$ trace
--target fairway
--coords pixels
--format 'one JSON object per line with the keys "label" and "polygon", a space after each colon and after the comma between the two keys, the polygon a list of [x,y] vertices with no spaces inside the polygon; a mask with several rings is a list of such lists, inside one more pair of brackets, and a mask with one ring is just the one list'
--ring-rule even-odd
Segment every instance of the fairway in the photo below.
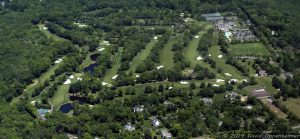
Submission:
{"label": "fairway", "polygon": [[71,85],[60,85],[52,98],[49,100],[54,106],[54,110],[58,110],[60,105],[69,101],[69,97],[68,94],[70,86]]}
{"label": "fairway", "polygon": [[114,57],[113,65],[111,69],[107,71],[103,79],[103,81],[111,84],[113,80],[112,79],[113,76],[117,75],[118,71],[119,67],[120,69],[121,64],[121,60],[122,48],[119,48],[119,51]]}
{"label": "fairway", "polygon": [[168,41],[164,48],[163,47],[162,57],[161,66],[162,64],[165,68],[170,69],[174,66],[173,59],[174,52],[172,50],[173,45],[177,43],[181,37],[182,36],[178,36],[174,37],[171,37]]}
{"label": "fairway", "polygon": [[231,79],[246,79],[246,77],[243,77],[241,73],[234,67],[225,63],[225,61],[224,57],[222,58],[218,58],[219,55],[221,55],[220,48],[221,47],[214,45],[216,46],[212,46],[209,50],[209,54],[211,54],[211,58],[216,62],[216,66],[222,69],[223,71],[223,73],[228,73],[232,75]]}
{"label": "fairway", "polygon": [[238,44],[230,45],[228,50],[230,54],[231,55],[237,57],[248,56],[257,57],[261,57],[270,56],[270,54],[269,52],[262,43],[245,43],[241,44]]}
{"label": "fairway", "polygon": [[143,51],[137,54],[139,55],[135,56],[133,60],[129,70],[127,71],[131,71],[134,72],[138,65],[147,58],[151,51],[154,45],[156,44],[157,40],[153,39],[152,41],[148,43]]}

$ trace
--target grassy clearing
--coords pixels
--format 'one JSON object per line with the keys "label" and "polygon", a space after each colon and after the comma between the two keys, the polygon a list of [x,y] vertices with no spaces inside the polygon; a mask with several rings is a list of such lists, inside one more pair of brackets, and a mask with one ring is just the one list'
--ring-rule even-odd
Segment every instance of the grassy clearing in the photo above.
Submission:
{"label": "grassy clearing", "polygon": [[228,49],[230,54],[237,57],[243,56],[247,56],[262,57],[269,56],[270,54],[270,53],[265,47],[262,43],[241,43],[243,44],[238,44],[230,45],[229,49]]}
{"label": "grassy clearing", "polygon": [[40,30],[41,31],[48,37],[46,38],[52,39],[56,41],[66,41],[66,40],[56,35],[51,33],[46,29],[44,29],[45,25],[43,24],[39,24],[38,26]]}
{"label": "grassy clearing", "polygon": [[243,77],[241,73],[235,68],[232,66],[225,63],[224,57],[222,58],[218,58],[219,55],[221,55],[220,48],[221,47],[214,45],[216,46],[212,46],[209,50],[209,54],[211,54],[211,58],[216,62],[217,67],[221,68],[223,71],[223,73],[228,73],[232,75],[233,76],[229,78],[242,79],[246,79],[246,77]]}
{"label": "grassy clearing", "polygon": [[114,59],[112,68],[108,71],[107,72],[104,77],[104,79],[103,77],[104,82],[111,83],[113,82],[112,77],[116,75],[118,72],[119,67],[120,69],[121,63],[121,57],[122,49],[120,48],[118,53],[114,56]]}
{"label": "grassy clearing", "polygon": [[271,77],[260,77],[262,78],[257,78],[257,81],[259,85],[264,86],[267,92],[271,94],[277,93],[278,92],[272,85],[272,81]]}
{"label": "grassy clearing", "polygon": [[297,115],[297,117],[299,117],[300,119],[300,108],[299,110],[300,104],[300,98],[290,98],[286,101],[283,101],[283,103],[289,110]]}
{"label": "grassy clearing", "polygon": [[50,76],[54,74],[54,72],[59,66],[63,64],[63,62],[61,62],[61,63],[53,65],[49,68],[49,70],[44,73],[38,78],[33,80],[33,83],[26,86],[24,94],[23,94],[19,96],[14,98],[11,103],[13,104],[17,102],[25,95],[29,97],[31,97],[32,94],[36,87],[43,84],[46,80],[50,80]]}
{"label": "grassy clearing", "polygon": [[210,28],[212,27],[210,26],[206,26],[204,30],[203,30],[198,33],[199,37],[197,38],[195,38],[191,41],[186,49],[184,49],[184,56],[185,56],[187,60],[191,62],[191,67],[194,67],[196,64],[200,64],[206,67],[211,67],[206,63],[205,63],[202,61],[197,61],[196,58],[197,57],[200,55],[197,49],[198,47],[199,42],[203,34]]}
{"label": "grassy clearing", "polygon": [[128,71],[130,71],[134,72],[139,64],[145,60],[147,58],[151,51],[154,45],[156,44],[157,40],[154,40],[154,39],[150,42],[149,42],[143,51],[139,53],[138,54],[133,60],[130,68]]}
{"label": "grassy clearing", "polygon": [[54,110],[58,110],[60,105],[69,101],[70,101],[69,98],[68,94],[70,86],[71,85],[60,85],[57,90],[53,97],[49,100],[54,106]]}
{"label": "grassy clearing", "polygon": [[181,37],[179,36],[175,36],[177,37],[173,37],[169,39],[167,43],[163,49],[162,56],[161,64],[167,69],[169,69],[173,68],[174,64],[173,62],[173,58],[174,52],[172,50],[173,45],[177,43]]}

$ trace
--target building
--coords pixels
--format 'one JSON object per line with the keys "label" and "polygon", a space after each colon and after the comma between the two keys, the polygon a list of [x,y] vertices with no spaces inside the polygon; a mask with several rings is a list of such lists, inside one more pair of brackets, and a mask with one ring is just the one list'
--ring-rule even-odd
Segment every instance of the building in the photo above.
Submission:
{"label": "building", "polygon": [[251,30],[247,29],[236,29],[233,33],[232,31],[234,38],[238,41],[245,42],[256,41],[257,39]]}
{"label": "building", "polygon": [[264,77],[269,75],[267,73],[265,70],[259,70],[258,72],[258,76]]}
{"label": "building", "polygon": [[154,118],[151,120],[151,124],[155,127],[158,127],[160,125],[160,121],[156,118]]}
{"label": "building", "polygon": [[171,139],[172,138],[172,134],[165,129],[163,130],[161,130],[161,134],[163,139]]}
{"label": "building", "polygon": [[141,106],[135,106],[133,109],[133,111],[136,113],[145,111],[144,110],[144,105],[139,105]]}
{"label": "building", "polygon": [[240,97],[240,95],[234,92],[230,92],[232,93],[228,93],[224,96],[227,98],[230,98],[230,100],[236,99],[239,95]]}
{"label": "building", "polygon": [[213,104],[213,100],[210,98],[202,98],[201,100],[203,101],[205,105],[212,105]]}
{"label": "building", "polygon": [[129,131],[130,131],[130,132],[135,130],[135,127],[133,125],[129,124],[128,124],[124,126],[125,129]]}
{"label": "building", "polygon": [[220,13],[209,13],[207,14],[201,14],[201,16],[205,18],[206,21],[212,22],[216,22],[221,20],[225,20],[224,19],[223,15],[222,17]]}
{"label": "building", "polygon": [[270,97],[270,96],[265,89],[256,89],[258,90],[253,90],[251,93],[252,96],[254,96],[258,98],[266,98]]}

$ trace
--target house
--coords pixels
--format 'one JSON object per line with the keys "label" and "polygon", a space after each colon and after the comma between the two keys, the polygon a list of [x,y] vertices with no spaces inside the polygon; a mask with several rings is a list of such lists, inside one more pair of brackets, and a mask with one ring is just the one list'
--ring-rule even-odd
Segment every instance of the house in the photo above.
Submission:
{"label": "house", "polygon": [[239,95],[240,97],[240,95],[234,92],[230,92],[232,93],[227,93],[225,96],[225,98],[230,98],[230,100],[236,99]]}
{"label": "house", "polygon": [[212,105],[213,104],[213,100],[210,98],[202,98],[201,100],[203,101],[205,105]]}
{"label": "house", "polygon": [[139,105],[141,106],[135,106],[133,109],[133,111],[136,113],[145,111],[144,110],[144,105]]}
{"label": "house", "polygon": [[258,72],[258,76],[264,77],[269,75],[267,73],[265,70],[259,70]]}
{"label": "house", "polygon": [[40,108],[42,109],[38,109],[38,117],[44,121],[47,120],[45,116],[45,115],[51,111],[52,110],[46,109]]}
{"label": "house", "polygon": [[165,129],[163,130],[161,130],[161,134],[163,139],[171,139],[172,138],[172,134]]}
{"label": "house", "polygon": [[155,127],[158,127],[160,125],[160,121],[156,118],[154,118],[151,120],[151,124]]}
{"label": "house", "polygon": [[134,126],[130,124],[127,124],[123,127],[127,130],[130,131],[130,132],[135,130],[135,127]]}

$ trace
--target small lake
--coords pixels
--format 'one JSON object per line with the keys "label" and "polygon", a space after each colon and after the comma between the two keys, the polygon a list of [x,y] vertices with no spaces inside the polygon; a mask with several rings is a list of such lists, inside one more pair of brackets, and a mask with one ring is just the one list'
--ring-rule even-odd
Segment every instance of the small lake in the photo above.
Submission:
{"label": "small lake", "polygon": [[94,73],[94,69],[97,65],[97,63],[96,63],[89,65],[89,66],[84,68],[84,72],[87,72]]}
{"label": "small lake", "polygon": [[96,61],[97,59],[100,55],[101,54],[98,53],[91,55],[90,58],[92,61]]}
{"label": "small lake", "polygon": [[62,105],[61,105],[59,110],[64,113],[68,113],[69,112],[73,109],[73,105],[70,103],[66,103]]}

